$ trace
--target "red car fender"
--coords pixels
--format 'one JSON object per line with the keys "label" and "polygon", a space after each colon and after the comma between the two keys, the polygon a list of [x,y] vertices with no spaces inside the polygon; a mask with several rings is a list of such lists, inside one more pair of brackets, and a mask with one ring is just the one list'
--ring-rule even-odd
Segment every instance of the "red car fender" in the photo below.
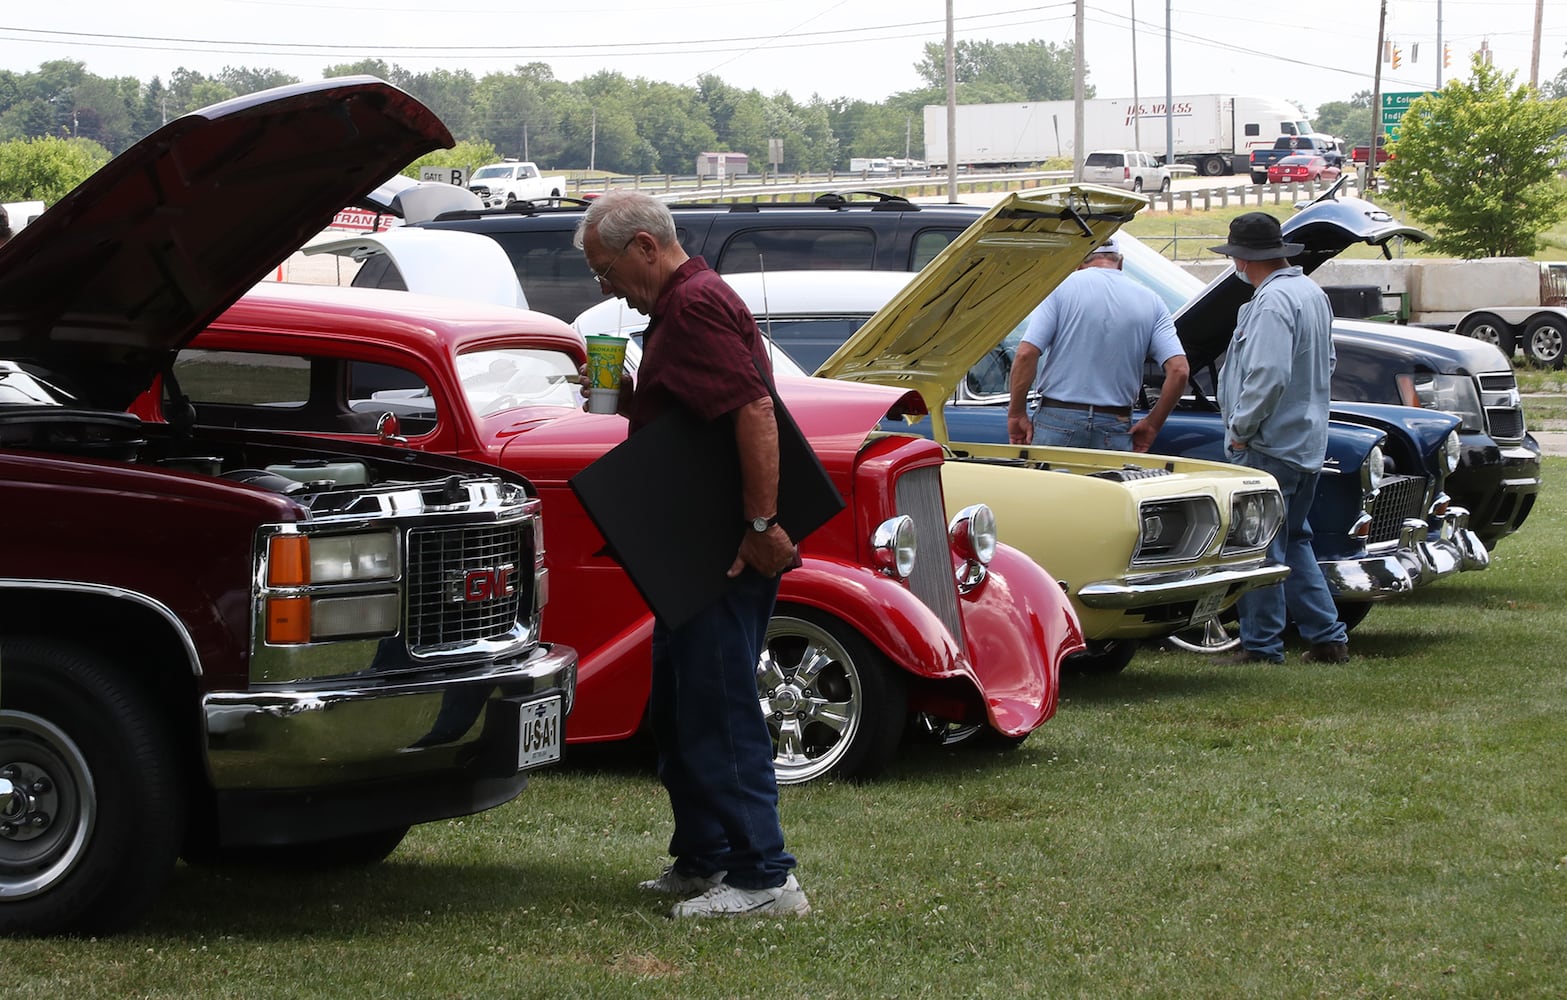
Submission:
{"label": "red car fender", "polygon": [[979,681],[992,727],[1005,735],[1024,735],[1053,716],[1058,703],[1060,668],[1065,657],[1085,647],[1078,619],[1057,582],[1025,553],[1001,543],[993,557],[986,580],[961,598],[971,663],[984,665]]}

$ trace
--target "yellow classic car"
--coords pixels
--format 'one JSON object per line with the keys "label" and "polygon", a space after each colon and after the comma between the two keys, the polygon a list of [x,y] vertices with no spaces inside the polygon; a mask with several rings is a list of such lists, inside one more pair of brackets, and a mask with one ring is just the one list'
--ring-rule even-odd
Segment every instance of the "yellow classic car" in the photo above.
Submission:
{"label": "yellow classic car", "polygon": [[[1127,663],[1138,641],[1173,634],[1225,612],[1246,590],[1282,581],[1288,568],[1266,560],[1266,546],[1282,520],[1282,500],[1273,478],[1238,466],[1158,455],[951,441],[942,409],[971,369],[1092,251],[1147,202],[1138,195],[1080,184],[1010,195],[985,214],[883,305],[816,370],[818,376],[917,390],[930,410],[927,433],[946,446],[954,460],[944,464],[943,485],[950,514],[979,501],[991,506],[1010,543],[1032,555],[1067,588],[1090,644],[1078,666],[1088,670],[1118,670]],[[767,312],[777,323],[781,291],[775,275],[767,277]]]}

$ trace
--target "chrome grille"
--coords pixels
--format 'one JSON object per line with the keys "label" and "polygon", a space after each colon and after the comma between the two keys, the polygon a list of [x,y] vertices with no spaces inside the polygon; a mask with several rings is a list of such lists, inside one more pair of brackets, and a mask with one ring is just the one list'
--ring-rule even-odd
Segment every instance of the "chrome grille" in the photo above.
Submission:
{"label": "chrome grille", "polygon": [[1526,431],[1526,425],[1514,373],[1510,371],[1483,373],[1477,376],[1480,392],[1481,404],[1484,409],[1487,433],[1500,443],[1516,443],[1522,440]]}
{"label": "chrome grille", "polygon": [[534,577],[531,523],[524,521],[505,525],[472,525],[454,528],[417,529],[409,533],[408,554],[407,643],[412,653],[427,653],[484,640],[505,640],[526,610],[531,608]]}
{"label": "chrome grille", "polygon": [[1403,520],[1411,518],[1425,520],[1425,505],[1426,481],[1423,477],[1401,476],[1390,476],[1385,478],[1377,492],[1370,509],[1373,519],[1368,538],[1368,544],[1398,540]]}
{"label": "chrome grille", "polygon": [[914,572],[909,581],[912,591],[946,626],[960,648],[964,648],[964,636],[959,611],[955,579],[950,558],[939,466],[911,470],[900,477],[895,488],[898,513],[907,515],[914,521],[918,548]]}

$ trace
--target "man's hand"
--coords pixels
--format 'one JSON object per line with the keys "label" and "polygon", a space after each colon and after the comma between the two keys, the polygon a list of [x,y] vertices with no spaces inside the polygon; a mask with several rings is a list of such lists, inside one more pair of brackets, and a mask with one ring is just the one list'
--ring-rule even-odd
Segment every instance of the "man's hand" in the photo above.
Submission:
{"label": "man's hand", "polygon": [[1009,443],[1017,445],[1027,445],[1032,443],[1033,425],[1031,418],[1025,413],[1020,415],[1009,414],[1007,420]]}
{"label": "man's hand", "polygon": [[782,528],[775,524],[766,531],[761,533],[748,529],[744,533],[738,553],[726,576],[737,577],[747,565],[763,576],[769,578],[777,577],[785,570],[800,564],[797,548]]}
{"label": "man's hand", "polygon": [[[629,372],[623,368],[621,374],[620,389],[616,412],[623,415],[627,412],[629,402],[634,391],[633,379]],[[587,410],[592,391],[591,380],[587,364],[582,364],[578,370],[578,381],[581,394],[584,400],[582,409]]]}
{"label": "man's hand", "polygon": [[1159,428],[1145,418],[1136,422],[1130,429],[1133,452],[1147,453],[1158,434]]}

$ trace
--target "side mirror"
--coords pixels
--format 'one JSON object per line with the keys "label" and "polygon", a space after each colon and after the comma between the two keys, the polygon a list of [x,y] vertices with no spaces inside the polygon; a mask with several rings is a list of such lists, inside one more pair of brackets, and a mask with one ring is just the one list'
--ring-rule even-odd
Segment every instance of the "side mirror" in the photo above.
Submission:
{"label": "side mirror", "polygon": [[400,434],[400,424],[396,415],[390,412],[383,412],[377,423],[377,436],[381,443],[387,444],[406,445],[408,439]]}

